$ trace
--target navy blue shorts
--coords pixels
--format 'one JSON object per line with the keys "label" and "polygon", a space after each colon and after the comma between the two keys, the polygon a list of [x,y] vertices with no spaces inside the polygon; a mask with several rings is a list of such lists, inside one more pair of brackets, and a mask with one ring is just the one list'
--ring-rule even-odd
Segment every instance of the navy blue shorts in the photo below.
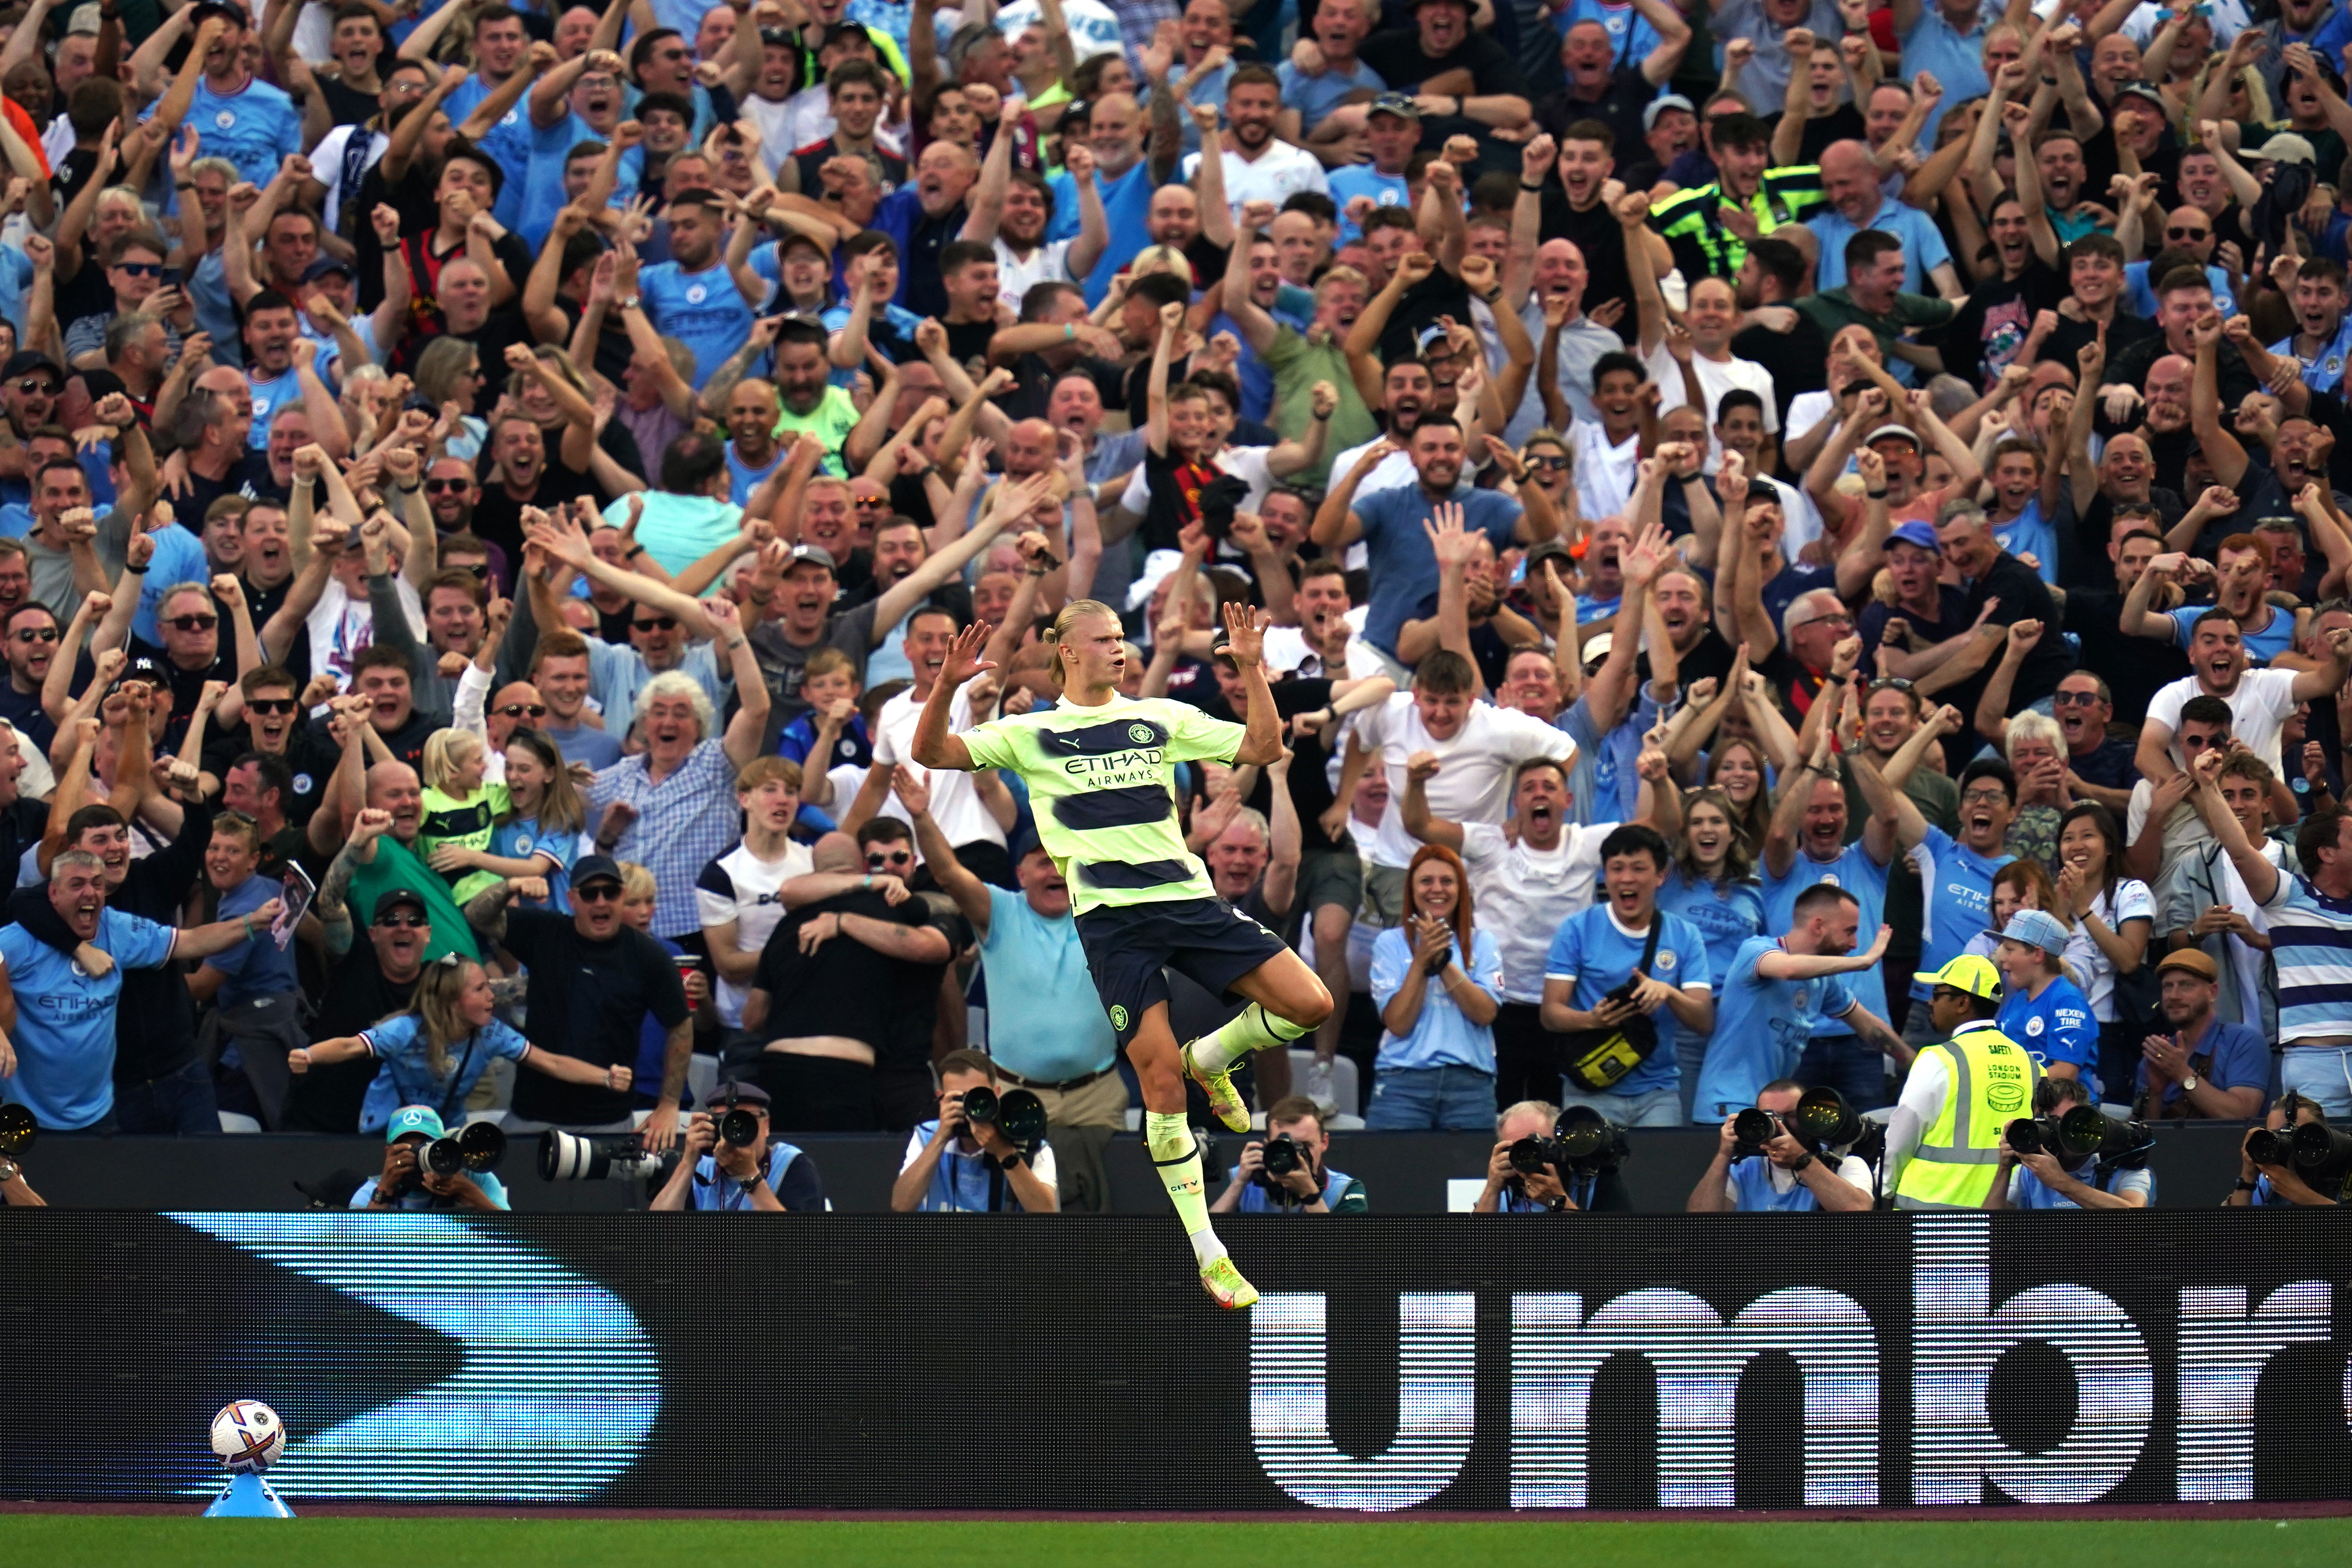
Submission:
{"label": "navy blue shorts", "polygon": [[1222,900],[1213,898],[1164,902],[1091,911],[1078,916],[1076,925],[1097,991],[1123,1051],[1150,1007],[1170,999],[1164,968],[1174,967],[1214,996],[1223,997],[1233,982],[1288,949],[1278,936]]}

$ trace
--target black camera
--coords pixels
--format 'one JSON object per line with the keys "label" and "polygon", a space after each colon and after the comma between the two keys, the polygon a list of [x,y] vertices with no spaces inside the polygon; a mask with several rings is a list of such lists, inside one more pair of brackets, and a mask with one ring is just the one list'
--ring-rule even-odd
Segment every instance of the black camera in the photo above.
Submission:
{"label": "black camera", "polygon": [[731,1147],[747,1148],[755,1145],[759,1137],[759,1121],[754,1113],[739,1105],[731,1105],[717,1114],[713,1122],[719,1142]]}
{"label": "black camera", "polygon": [[637,1134],[583,1135],[549,1129],[541,1134],[538,1158],[540,1176],[546,1181],[608,1180],[622,1181],[646,1179],[662,1175],[675,1155],[646,1151]]}
{"label": "black camera", "polygon": [[422,1152],[419,1167],[436,1176],[449,1176],[460,1173],[481,1174],[493,1170],[502,1160],[507,1142],[503,1129],[490,1122],[473,1122],[455,1134],[447,1134],[428,1144]]}
{"label": "black camera", "polygon": [[1000,1094],[983,1085],[964,1092],[961,1105],[968,1123],[994,1124],[1006,1139],[1032,1155],[1045,1140],[1047,1125],[1046,1113],[1041,1099],[1028,1089],[1013,1088]]}
{"label": "black camera", "polygon": [[1524,1176],[1543,1174],[1547,1166],[1553,1164],[1553,1141],[1534,1136],[1525,1136],[1514,1141],[1509,1146],[1506,1155],[1513,1171]]}
{"label": "black camera", "polygon": [[2101,1166],[2112,1169],[2136,1169],[2143,1166],[2154,1143],[2152,1131],[2143,1123],[2116,1121],[2092,1105],[2076,1104],[2063,1114],[2015,1119],[2009,1124],[2004,1135],[2011,1149],[2020,1154],[2047,1153],[2065,1163],[2095,1155]]}
{"label": "black camera", "polygon": [[2257,1129],[2248,1139],[2247,1151],[2258,1166],[2290,1166],[2313,1190],[2330,1197],[2339,1197],[2352,1182],[2352,1134],[2315,1122],[2279,1130]]}
{"label": "black camera", "polygon": [[20,1103],[0,1104],[0,1156],[15,1159],[28,1152],[34,1145],[38,1132],[37,1121],[29,1108]]}
{"label": "black camera", "polygon": [[1734,1159],[1763,1155],[1766,1145],[1783,1131],[1783,1124],[1780,1117],[1759,1107],[1748,1107],[1737,1112],[1733,1117]]}
{"label": "black camera", "polygon": [[1305,1145],[1287,1134],[1271,1136],[1262,1146],[1263,1172],[1269,1179],[1279,1180],[1303,1168],[1311,1168],[1311,1156]]}
{"label": "black camera", "polygon": [[1793,1113],[1792,1134],[1813,1153],[1850,1148],[1864,1140],[1869,1126],[1835,1088],[1824,1085],[1805,1090]]}

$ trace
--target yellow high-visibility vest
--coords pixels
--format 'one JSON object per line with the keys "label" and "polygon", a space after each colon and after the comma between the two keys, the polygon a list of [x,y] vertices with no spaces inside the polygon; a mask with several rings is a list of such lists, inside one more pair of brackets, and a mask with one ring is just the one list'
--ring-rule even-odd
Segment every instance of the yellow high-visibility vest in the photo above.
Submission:
{"label": "yellow high-visibility vest", "polygon": [[1927,1047],[1920,1053],[1939,1052],[1948,1082],[1943,1106],[1899,1178],[1895,1207],[1906,1210],[1980,1209],[1997,1173],[2003,1134],[2010,1120],[2031,1115],[2039,1069],[2032,1057],[1988,1020],[1964,1025],[1945,1043]]}

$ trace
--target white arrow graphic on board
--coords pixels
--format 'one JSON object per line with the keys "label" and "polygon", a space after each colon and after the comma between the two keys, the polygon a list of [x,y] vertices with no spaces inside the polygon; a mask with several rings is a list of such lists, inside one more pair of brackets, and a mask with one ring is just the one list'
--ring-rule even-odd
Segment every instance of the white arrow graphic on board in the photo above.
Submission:
{"label": "white arrow graphic on board", "polygon": [[[292,1496],[425,1501],[497,1500],[548,1502],[583,1500],[627,1469],[652,1429],[661,1406],[657,1349],[627,1305],[602,1285],[502,1235],[437,1214],[343,1215],[330,1213],[170,1214],[170,1218],[457,1342],[464,1362],[453,1375],[290,1444],[268,1479]],[[265,1397],[300,1427],[300,1378],[332,1375],[329,1364],[264,1369],[296,1386],[237,1388],[222,1396]],[[210,1495],[216,1482],[190,1488],[189,1495]]]}

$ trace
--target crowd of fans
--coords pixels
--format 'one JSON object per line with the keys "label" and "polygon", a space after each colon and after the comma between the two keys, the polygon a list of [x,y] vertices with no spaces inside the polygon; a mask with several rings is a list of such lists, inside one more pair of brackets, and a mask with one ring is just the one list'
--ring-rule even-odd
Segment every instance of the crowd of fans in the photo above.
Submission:
{"label": "crowd of fans", "polygon": [[[1486,1207],[1564,1206],[1571,1184],[1510,1167],[1506,1145],[1580,1106],[1620,1126],[1723,1125],[1725,1157],[1692,1206],[1856,1207],[1853,1167],[1786,1137],[1738,1161],[1731,1117],[1821,1085],[1891,1116],[1890,1166],[1942,1146],[1985,1031],[2029,1059],[2040,1112],[2100,1103],[2142,1120],[2352,1118],[2352,817],[2341,808],[2352,634],[2347,282],[2350,13],[2313,1],[1959,0],[1169,1],[616,0],[595,5],[32,2],[0,14],[0,850],[20,868],[1,939],[5,1089],[50,1131],[386,1133],[395,1152],[357,1203],[499,1205],[494,1184],[417,1169],[417,1148],[476,1113],[688,1149],[660,1205],[817,1207],[823,1186],[790,1133],[908,1131],[898,1207],[1096,1207],[1130,1094],[1024,786],[1008,772],[931,773],[913,761],[914,726],[960,629],[987,623],[991,672],[955,696],[958,730],[1055,700],[1043,624],[1089,598],[1125,616],[1124,690],[1240,716],[1220,606],[1258,606],[1289,751],[1271,767],[1180,766],[1185,838],[1223,898],[1299,948],[1341,1005],[1300,1053],[1256,1057],[1248,1088],[1303,1163],[1273,1178],[1255,1143],[1218,1207],[1363,1207],[1363,1186],[1323,1166],[1328,1124],[1502,1132]],[[2026,1154],[1965,1204],[2144,1204],[2147,1183]],[[1050,1149],[965,1113],[974,1089],[1040,1097]],[[1240,1007],[1175,978],[1180,1039]],[[2240,1199],[2323,1202],[2307,1185],[2249,1165]],[[756,1149],[719,1140],[710,1108],[754,1114]]]}

